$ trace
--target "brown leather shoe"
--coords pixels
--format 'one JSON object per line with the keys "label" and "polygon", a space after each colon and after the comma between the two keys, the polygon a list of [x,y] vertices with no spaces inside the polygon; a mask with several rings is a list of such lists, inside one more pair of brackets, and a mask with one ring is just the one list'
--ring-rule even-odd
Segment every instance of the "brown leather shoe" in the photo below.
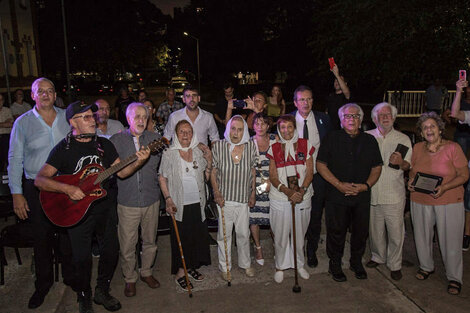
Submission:
{"label": "brown leather shoe", "polygon": [[135,282],[133,283],[126,283],[125,286],[124,293],[126,297],[132,297],[136,295],[136,284]]}
{"label": "brown leather shoe", "polygon": [[140,279],[148,285],[149,287],[154,289],[160,287],[160,284],[157,279],[155,279],[152,275],[147,277],[140,276]]}

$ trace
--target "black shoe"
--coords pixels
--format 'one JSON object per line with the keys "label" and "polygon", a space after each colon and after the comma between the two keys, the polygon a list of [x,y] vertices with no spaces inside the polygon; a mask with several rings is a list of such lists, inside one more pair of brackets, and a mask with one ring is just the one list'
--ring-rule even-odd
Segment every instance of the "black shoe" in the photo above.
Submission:
{"label": "black shoe", "polygon": [[341,265],[341,263],[333,262],[330,259],[328,272],[332,275],[333,280],[337,281],[338,282],[343,282],[347,281],[347,277],[346,276],[342,270]]}
{"label": "black shoe", "polygon": [[463,251],[467,251],[469,250],[470,242],[470,236],[468,235],[464,235],[463,241],[463,245],[462,249]]}
{"label": "black shoe", "polygon": [[380,266],[380,264],[372,260],[370,260],[367,264],[366,262],[366,267],[371,268],[376,268],[379,264]]}
{"label": "black shoe", "polygon": [[363,263],[359,263],[359,264],[350,265],[350,270],[351,270],[355,273],[355,277],[358,279],[367,279],[367,273],[364,268],[362,264]]}
{"label": "black shoe", "polygon": [[30,309],[34,309],[37,308],[43,304],[45,298],[45,294],[43,294],[39,292],[36,290],[33,294],[29,300],[28,304],[28,308]]}
{"label": "black shoe", "polygon": [[93,299],[95,303],[99,305],[103,305],[105,309],[112,312],[121,309],[121,305],[119,301],[114,297],[109,294],[109,289],[104,289],[97,287],[95,289],[94,299]]}
{"label": "black shoe", "polygon": [[398,271],[392,271],[391,270],[390,275],[392,279],[397,281],[401,279],[402,278],[402,274],[401,270],[396,270]]}
{"label": "black shoe", "polygon": [[318,266],[318,259],[316,255],[316,253],[312,253],[312,254],[308,256],[307,261],[307,265],[312,268],[314,268]]}
{"label": "black shoe", "polygon": [[217,241],[213,239],[211,235],[209,233],[209,242],[210,246],[218,246],[218,245]]}
{"label": "black shoe", "polygon": [[77,300],[79,303],[79,312],[82,313],[94,313],[91,297],[91,291],[87,291],[89,292],[81,292],[77,293]]}

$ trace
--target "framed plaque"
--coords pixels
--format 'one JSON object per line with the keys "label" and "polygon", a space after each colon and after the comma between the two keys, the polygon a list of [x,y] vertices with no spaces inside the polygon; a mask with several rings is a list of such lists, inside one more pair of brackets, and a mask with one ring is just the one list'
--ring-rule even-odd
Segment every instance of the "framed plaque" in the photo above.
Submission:
{"label": "framed plaque", "polygon": [[418,172],[414,178],[412,185],[413,186],[415,191],[423,193],[430,194],[434,193],[435,188],[442,184],[443,179],[442,177]]}

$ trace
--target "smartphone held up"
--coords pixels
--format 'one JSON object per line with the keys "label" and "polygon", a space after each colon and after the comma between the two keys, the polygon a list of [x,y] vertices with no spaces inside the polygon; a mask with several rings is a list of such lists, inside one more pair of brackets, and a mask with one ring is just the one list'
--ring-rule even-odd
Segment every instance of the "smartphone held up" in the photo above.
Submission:
{"label": "smartphone held up", "polygon": [[336,65],[333,57],[329,57],[331,58],[328,58],[329,66],[330,66],[330,70],[332,70],[334,67]]}

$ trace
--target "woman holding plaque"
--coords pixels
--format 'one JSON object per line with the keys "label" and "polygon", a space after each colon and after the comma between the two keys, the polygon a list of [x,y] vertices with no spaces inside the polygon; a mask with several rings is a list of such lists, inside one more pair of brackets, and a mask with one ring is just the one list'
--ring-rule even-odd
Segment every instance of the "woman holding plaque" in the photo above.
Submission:
{"label": "woman holding plaque", "polygon": [[[270,206],[270,221],[272,230],[274,234],[275,260],[276,271],[273,279],[278,283],[282,283],[284,276],[284,269],[297,268],[298,274],[304,279],[309,279],[309,274],[304,268],[305,261],[304,250],[304,240],[310,219],[311,205],[311,198],[313,194],[313,188],[311,183],[313,178],[313,154],[315,149],[305,138],[298,138],[296,127],[296,121],[294,115],[282,115],[277,122],[279,137],[280,142],[274,143],[267,152],[267,156],[270,160],[269,170],[272,187],[269,192]],[[295,210],[295,227],[293,227],[292,210]],[[289,240],[292,234],[296,240]],[[293,258],[295,252],[297,259]]]}
{"label": "woman holding plaque", "polygon": [[[440,117],[434,112],[428,112],[422,114],[418,120],[417,125],[420,136],[425,140],[414,145],[411,163],[410,180],[407,186],[411,192],[411,213],[414,229],[414,235],[420,267],[416,275],[417,280],[425,280],[434,272],[433,249],[433,225],[437,226],[439,243],[448,281],[447,293],[457,296],[461,291],[463,264],[462,255],[462,235],[464,228],[464,191],[463,184],[468,180],[469,174],[466,158],[461,148],[457,143],[443,139],[444,123]],[[437,187],[429,186],[440,181]]]}

